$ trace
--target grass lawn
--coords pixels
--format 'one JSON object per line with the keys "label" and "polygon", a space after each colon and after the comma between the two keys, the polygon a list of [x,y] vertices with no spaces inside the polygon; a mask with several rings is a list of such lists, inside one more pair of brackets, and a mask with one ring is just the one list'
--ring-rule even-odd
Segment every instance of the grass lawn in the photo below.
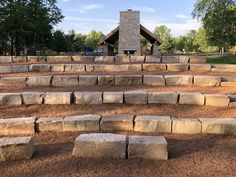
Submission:
{"label": "grass lawn", "polygon": [[207,63],[218,63],[222,64],[220,63],[225,64],[236,64],[236,55],[231,55],[229,56],[225,56],[222,58],[218,56],[209,56],[207,59]]}

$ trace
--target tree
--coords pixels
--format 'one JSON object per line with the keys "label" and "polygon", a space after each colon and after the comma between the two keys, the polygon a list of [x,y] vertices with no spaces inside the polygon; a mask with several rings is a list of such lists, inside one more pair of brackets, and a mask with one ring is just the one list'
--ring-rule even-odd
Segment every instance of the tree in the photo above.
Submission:
{"label": "tree", "polygon": [[57,52],[66,52],[67,50],[67,42],[66,37],[64,33],[65,32],[63,32],[59,30],[58,30],[54,32],[53,35],[52,41],[51,46],[52,44],[52,49]]}
{"label": "tree", "polygon": [[185,50],[186,42],[187,41],[186,36],[178,36],[180,37],[176,37],[174,42],[174,46],[176,47],[174,47],[176,51],[184,52],[183,51]]}
{"label": "tree", "polygon": [[92,30],[87,36],[85,40],[85,44],[88,48],[89,47],[93,48],[93,50],[97,49],[99,45],[99,43],[98,45],[99,41],[100,41],[106,36],[101,32],[97,32],[94,30]]}
{"label": "tree", "polygon": [[85,47],[85,45],[86,35],[80,34],[81,33],[77,34],[76,34],[74,38],[75,40],[74,47],[75,51],[82,52],[84,47]]}

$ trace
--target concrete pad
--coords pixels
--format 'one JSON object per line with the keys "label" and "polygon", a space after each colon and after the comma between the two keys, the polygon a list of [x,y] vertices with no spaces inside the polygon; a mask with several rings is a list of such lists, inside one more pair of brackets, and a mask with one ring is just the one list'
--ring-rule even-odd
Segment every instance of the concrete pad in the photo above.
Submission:
{"label": "concrete pad", "polygon": [[17,135],[34,134],[35,132],[35,122],[36,118],[34,117],[29,117],[27,118],[18,118],[4,119],[0,119],[0,135]]}
{"label": "concrete pad", "polygon": [[130,62],[133,63],[138,62],[142,62],[143,64],[145,57],[143,56],[131,56],[130,58]]}
{"label": "concrete pad", "polygon": [[221,86],[226,87],[236,87],[236,82],[221,82]]}
{"label": "concrete pad", "polygon": [[98,85],[115,85],[115,79],[114,75],[98,75]]}
{"label": "concrete pad", "polygon": [[41,132],[53,131],[57,131],[62,132],[63,130],[63,117],[47,117],[43,118],[39,118],[36,122],[38,131]]}
{"label": "concrete pad", "polygon": [[206,98],[205,105],[210,106],[229,106],[230,99],[227,95],[213,94],[205,94],[205,100]]}
{"label": "concrete pad", "polygon": [[180,104],[195,105],[204,105],[205,103],[205,96],[201,93],[196,93],[198,92],[192,93],[194,92],[188,93],[187,92],[185,93],[181,92],[183,93],[178,93],[180,94],[179,103]]}
{"label": "concrete pad", "polygon": [[167,64],[167,70],[170,71],[176,72],[187,71],[189,70],[189,64]]}
{"label": "concrete pad", "polygon": [[51,67],[51,72],[64,72],[65,68],[64,64],[52,64]]}
{"label": "concrete pad", "polygon": [[50,72],[50,64],[33,64],[29,65],[29,71],[32,72]]}
{"label": "concrete pad", "polygon": [[219,76],[194,76],[194,85],[201,86],[219,86],[221,82],[221,77]]}
{"label": "concrete pad", "polygon": [[98,76],[96,75],[79,75],[79,86],[92,86],[97,85],[98,81]]}
{"label": "concrete pad", "polygon": [[146,56],[145,62],[148,63],[160,63],[161,62],[161,58],[154,56]]}
{"label": "concrete pad", "polygon": [[94,56],[72,56],[72,61],[81,62],[93,62],[94,60]]}
{"label": "concrete pad", "polygon": [[65,64],[65,72],[84,72],[85,70],[85,65],[83,64]]}
{"label": "concrete pad", "polygon": [[0,93],[0,106],[14,106],[21,105],[22,103],[21,94],[19,93]]}
{"label": "concrete pad", "polygon": [[53,76],[52,81],[52,86],[58,87],[62,87],[77,86],[79,85],[78,75],[55,75],[57,76]]}
{"label": "concrete pad", "polygon": [[94,62],[115,62],[114,56],[97,56],[96,58],[95,56]]}
{"label": "concrete pad", "polygon": [[142,75],[115,75],[115,85],[141,85],[142,83]]}
{"label": "concrete pad", "polygon": [[213,134],[223,134],[232,135],[236,135],[236,118],[202,118],[198,119],[202,122],[202,133]]}
{"label": "concrete pad", "polygon": [[63,131],[99,131],[100,129],[99,123],[101,118],[101,116],[97,115],[77,115],[75,116],[67,116],[64,118],[63,125]]}
{"label": "concrete pad", "polygon": [[206,63],[206,56],[190,56],[190,61],[188,62],[193,63],[200,63],[198,64]]}
{"label": "concrete pad", "polygon": [[26,84],[26,85],[30,87],[45,86],[51,86],[51,84],[52,76],[33,76],[31,77],[27,77]]}
{"label": "concrete pad", "polygon": [[13,56],[12,59],[14,63],[25,62],[27,62],[27,57],[25,56]]}
{"label": "concrete pad", "polygon": [[158,71],[163,71],[167,70],[167,65],[165,64],[143,64],[143,71],[153,72]]}
{"label": "concrete pad", "polygon": [[179,56],[162,56],[162,63],[179,63]]}
{"label": "concrete pad", "polygon": [[178,93],[174,92],[148,92],[148,103],[151,104],[176,104],[178,100]]}
{"label": "concrete pad", "polygon": [[0,86],[7,87],[26,87],[26,77],[2,77],[0,80]]}
{"label": "concrete pad", "polygon": [[130,61],[130,56],[116,56],[115,59],[116,62],[121,63],[129,63]]}
{"label": "concrete pad", "polygon": [[156,86],[164,86],[165,84],[165,78],[161,75],[144,75],[143,78],[143,84],[147,85]]}
{"label": "concrete pad", "polygon": [[102,133],[99,133],[95,134],[83,134],[79,136],[76,138],[74,147],[73,152],[73,156],[80,157],[102,158],[123,159],[127,158],[126,157],[126,148],[127,144],[125,135],[108,134]]}
{"label": "concrete pad", "polygon": [[123,92],[104,92],[103,95],[103,103],[108,104],[118,104],[123,103],[123,98],[124,96]]}
{"label": "concrete pad", "polygon": [[28,65],[12,65],[12,73],[16,73],[27,72],[29,71]]}
{"label": "concrete pad", "polygon": [[38,92],[23,92],[22,95],[23,104],[28,105],[38,105],[43,104],[43,99],[45,95],[45,93],[41,92],[42,93]]}
{"label": "concrete pad", "polygon": [[166,86],[167,85],[174,86],[191,85],[193,84],[193,76],[191,75],[165,75]]}
{"label": "concrete pad", "polygon": [[11,73],[11,66],[9,65],[5,65],[7,66],[0,66],[0,73]]}
{"label": "concrete pad", "polygon": [[138,116],[135,118],[135,122],[134,131],[141,132],[148,132],[152,133],[156,132],[161,133],[171,133],[171,120],[169,116],[154,116],[149,115],[145,116]]}
{"label": "concrete pad", "polygon": [[71,104],[71,92],[47,92],[44,99],[44,104],[54,105],[67,104]]}
{"label": "concrete pad", "polygon": [[184,56],[179,56],[179,63],[189,63],[190,56],[186,56],[182,55]]}
{"label": "concrete pad", "polygon": [[128,91],[124,92],[124,102],[128,104],[147,104],[148,100],[148,95],[146,91]]}
{"label": "concrete pad", "polygon": [[35,150],[34,142],[32,138],[30,137],[19,137],[15,138],[0,138],[0,162],[11,161],[23,160],[27,160],[31,159],[33,154]]}
{"label": "concrete pad", "polygon": [[102,92],[74,92],[75,105],[76,104],[102,104]]}
{"label": "concrete pad", "polygon": [[132,131],[133,129],[133,125],[134,115],[124,114],[115,114],[117,115],[113,115],[103,116],[101,122],[100,121],[101,130],[110,131]]}
{"label": "concrete pad", "polygon": [[12,56],[0,56],[0,63],[12,63],[13,61],[12,60]]}
{"label": "concrete pad", "polygon": [[128,153],[128,158],[131,159],[137,159],[135,158],[142,159],[162,160],[167,160],[168,158],[168,154],[167,143],[166,139],[162,136],[129,136]]}
{"label": "concrete pad", "polygon": [[200,134],[201,132],[201,123],[198,119],[190,118],[185,118],[187,119],[181,118],[172,118],[172,133],[181,134]]}
{"label": "concrete pad", "polygon": [[207,64],[190,64],[190,70],[193,71],[207,71],[205,72],[211,71],[211,65]]}
{"label": "concrete pad", "polygon": [[47,62],[71,62],[72,60],[71,56],[47,56]]}

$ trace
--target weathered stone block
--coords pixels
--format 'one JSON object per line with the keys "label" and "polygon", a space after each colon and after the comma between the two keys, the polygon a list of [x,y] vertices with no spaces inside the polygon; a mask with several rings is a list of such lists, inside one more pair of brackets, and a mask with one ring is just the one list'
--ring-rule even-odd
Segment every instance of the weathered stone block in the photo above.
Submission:
{"label": "weathered stone block", "polygon": [[188,85],[192,85],[193,83],[193,76],[191,75],[165,75],[165,77],[166,85],[175,86]]}
{"label": "weathered stone block", "polygon": [[74,92],[75,104],[102,104],[102,92]]}
{"label": "weathered stone block", "polygon": [[230,99],[227,95],[211,94],[205,94],[205,98],[206,100],[205,105],[212,106],[228,106],[230,101]]}
{"label": "weathered stone block", "polygon": [[204,105],[205,103],[205,96],[201,93],[178,93],[180,94],[179,103],[180,104],[196,105]]}
{"label": "weathered stone block", "polygon": [[211,71],[211,65],[205,64],[190,64],[190,70],[193,71],[204,71],[202,72],[206,71],[205,72]]}
{"label": "weathered stone block", "polygon": [[221,77],[219,76],[194,76],[194,85],[201,86],[219,86],[221,82]]}
{"label": "weathered stone block", "polygon": [[172,118],[172,133],[187,134],[200,134],[201,132],[201,123],[198,119],[190,118],[186,119],[178,118]]}
{"label": "weathered stone block", "polygon": [[125,64],[119,65],[115,64],[117,65],[107,64],[95,64],[94,66],[93,64],[94,70],[94,71],[99,72],[120,72],[129,71],[129,68],[130,64],[126,64],[125,66]]}
{"label": "weathered stone block", "polygon": [[51,84],[51,82],[52,76],[31,76],[33,77],[28,77],[26,81],[26,85],[30,87],[43,86],[50,86]]}
{"label": "weathered stone block", "polygon": [[13,61],[12,60],[12,56],[0,56],[0,63],[12,63]]}
{"label": "weathered stone block", "polygon": [[162,56],[162,63],[179,63],[179,56]]}
{"label": "weathered stone block", "polygon": [[104,92],[103,95],[103,103],[114,104],[124,103],[123,102],[123,92]]}
{"label": "weathered stone block", "polygon": [[72,60],[78,62],[93,62],[94,60],[94,56],[72,56]]}
{"label": "weathered stone block", "polygon": [[158,71],[165,71],[167,69],[167,65],[165,64],[143,64],[143,71],[153,72]]}
{"label": "weathered stone block", "polygon": [[52,79],[52,86],[61,87],[76,86],[80,85],[79,84],[78,77],[78,75],[60,75],[62,76],[56,75],[58,76],[54,76]]}
{"label": "weathered stone block", "polygon": [[103,116],[101,122],[100,121],[101,130],[110,131],[132,131],[133,129],[133,123],[134,115],[122,114],[115,114],[117,115],[113,115]]}
{"label": "weathered stone block", "polygon": [[89,72],[90,72],[94,71],[94,65],[90,64],[86,64],[85,67],[86,71]]}
{"label": "weathered stone block", "polygon": [[54,105],[53,104],[57,105],[62,104],[71,104],[71,93],[69,92],[47,92],[45,97],[44,99],[44,103],[46,104],[50,104]]}
{"label": "weathered stone block", "polygon": [[83,64],[65,64],[65,72],[84,72],[85,70],[85,65]]}
{"label": "weathered stone block", "polygon": [[65,69],[64,64],[52,64],[51,67],[51,72],[64,72],[64,67]]}
{"label": "weathered stone block", "polygon": [[40,60],[38,58],[40,57],[36,56],[27,56],[27,61],[30,62],[38,62]]}
{"label": "weathered stone block", "polygon": [[7,66],[0,66],[0,73],[11,73],[11,66],[9,65],[5,65]]}
{"label": "weathered stone block", "polygon": [[131,56],[130,59],[131,63],[140,62],[142,62],[143,64],[145,57],[143,56]]}
{"label": "weathered stone block", "polygon": [[144,75],[143,78],[143,82],[145,85],[160,86],[164,86],[165,84],[165,80],[163,76],[161,75]]}
{"label": "weathered stone block", "polygon": [[17,73],[24,72],[28,72],[29,71],[28,66],[29,65],[12,65],[12,73]]}
{"label": "weathered stone block", "polygon": [[71,60],[71,56],[47,56],[47,62],[71,62],[72,58]]}
{"label": "weathered stone block", "polygon": [[21,105],[22,103],[21,94],[19,93],[0,93],[0,105],[3,106],[10,106]]}
{"label": "weathered stone block", "polygon": [[151,104],[155,103],[156,104],[176,104],[178,99],[178,93],[172,92],[149,92],[148,95],[148,103]]}
{"label": "weathered stone block", "polygon": [[79,85],[82,86],[92,86],[97,85],[98,81],[98,76],[96,75],[79,75]]}
{"label": "weathered stone block", "polygon": [[148,95],[146,91],[128,91],[124,92],[124,102],[128,104],[147,104],[148,100]]}
{"label": "weathered stone block", "polygon": [[64,118],[63,125],[63,131],[99,131],[100,127],[99,124],[101,117],[102,116],[94,115],[77,115],[75,116],[67,116]]}
{"label": "weathered stone block", "polygon": [[25,56],[13,56],[12,59],[14,63],[22,62],[26,62],[27,61],[27,57]]}
{"label": "weathered stone block", "polygon": [[2,162],[9,161],[24,160],[30,160],[34,152],[35,148],[33,139],[30,137],[18,137],[16,138],[0,138],[0,161]]}
{"label": "weathered stone block", "polygon": [[26,77],[2,77],[0,80],[0,86],[7,87],[25,87],[26,85]]}
{"label": "weathered stone block", "polygon": [[33,64],[29,65],[29,71],[32,72],[50,72],[50,64]]}
{"label": "weathered stone block", "polygon": [[145,62],[148,63],[160,63],[161,62],[161,58],[159,58],[155,56],[146,56]]}
{"label": "weathered stone block", "polygon": [[135,72],[143,71],[142,70],[142,64],[131,64],[127,65],[128,67],[128,71]]}
{"label": "weathered stone block", "polygon": [[115,60],[113,56],[98,56],[100,57],[95,57],[94,62],[115,62]]}
{"label": "weathered stone block", "polygon": [[131,159],[141,158],[142,159],[164,160],[166,160],[168,159],[168,157],[167,142],[163,136],[131,136],[129,137],[128,150],[128,158]]}
{"label": "weathered stone block", "polygon": [[190,56],[190,63],[200,63],[198,64],[206,63],[206,56]]}
{"label": "weathered stone block", "polygon": [[187,71],[189,70],[189,64],[167,64],[167,70],[170,71],[176,72]]}
{"label": "weathered stone block", "polygon": [[23,104],[28,105],[38,105],[43,103],[43,99],[45,95],[45,93],[41,92],[42,93],[38,92],[23,92],[22,94]]}
{"label": "weathered stone block", "polygon": [[61,131],[59,132],[63,131],[63,117],[46,117],[44,118],[39,118],[36,122],[38,130],[38,131],[42,132],[53,131]]}
{"label": "weathered stone block", "polygon": [[141,85],[142,83],[142,75],[115,75],[115,85]]}
{"label": "weathered stone block", "polygon": [[179,63],[189,63],[189,61],[190,57],[188,56],[179,56]]}
{"label": "weathered stone block", "polygon": [[171,120],[169,116],[138,116],[135,118],[135,122],[134,131],[141,132],[152,132],[167,133],[171,133]]}
{"label": "weathered stone block", "polygon": [[236,87],[236,82],[221,82],[221,86],[226,87]]}
{"label": "weathered stone block", "polygon": [[98,85],[115,85],[115,79],[114,75],[98,75]]}
{"label": "weathered stone block", "polygon": [[130,56],[116,56],[115,58],[116,62],[121,63],[129,63],[130,61]]}
{"label": "weathered stone block", "polygon": [[98,133],[96,134],[83,134],[76,138],[74,147],[73,152],[73,156],[80,157],[105,158],[122,159],[126,159],[126,148],[127,144],[125,135],[108,134],[102,133]]}

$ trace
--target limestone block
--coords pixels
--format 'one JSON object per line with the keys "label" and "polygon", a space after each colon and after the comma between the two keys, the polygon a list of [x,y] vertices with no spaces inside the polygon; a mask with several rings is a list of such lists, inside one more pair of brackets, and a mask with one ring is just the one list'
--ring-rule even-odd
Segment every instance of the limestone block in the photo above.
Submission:
{"label": "limestone block", "polygon": [[153,72],[158,71],[165,71],[167,68],[166,64],[143,64],[143,71]]}
{"label": "limestone block", "polygon": [[171,120],[169,116],[151,116],[147,115],[149,116],[138,116],[135,118],[135,122],[134,131],[141,132],[150,132],[167,133],[171,133]]}
{"label": "limestone block", "polygon": [[83,134],[76,138],[74,147],[73,152],[73,156],[80,157],[104,158],[121,159],[125,159],[126,157],[126,148],[127,144],[126,137],[125,135],[109,134],[102,133],[98,133],[96,134]]}
{"label": "limestone block", "polygon": [[56,75],[58,76],[54,76],[52,79],[52,86],[61,87],[76,86],[80,85],[79,84],[78,77],[78,75]]}
{"label": "limestone block", "polygon": [[201,64],[206,63],[206,56],[190,56],[190,63],[197,63]]}
{"label": "limestone block", "polygon": [[142,75],[115,75],[115,85],[141,85],[142,83]]}
{"label": "limestone block", "polygon": [[31,76],[33,77],[28,77],[26,81],[26,85],[30,87],[45,86],[50,86],[51,84],[52,76]]}
{"label": "limestone block", "polygon": [[38,61],[41,62],[46,62],[47,60],[47,56],[38,56]]}
{"label": "limestone block", "polygon": [[0,66],[0,73],[11,73],[11,66],[9,65],[5,65],[7,66]]}
{"label": "limestone block", "polygon": [[32,138],[30,137],[17,137],[15,138],[0,138],[0,162],[11,161],[23,160],[27,160],[31,159],[35,150],[34,142]]}
{"label": "limestone block", "polygon": [[35,122],[36,118],[34,117],[30,117],[26,118],[18,118],[4,119],[0,119],[0,135],[19,135],[30,134],[34,134],[35,132]]}
{"label": "limestone block", "polygon": [[193,83],[193,76],[191,75],[165,75],[165,77],[166,85],[175,86],[188,85],[192,85]]}
{"label": "limestone block", "polygon": [[149,92],[148,95],[148,103],[151,104],[155,103],[156,104],[176,104],[178,99],[178,93],[172,92]]}
{"label": "limestone block", "polygon": [[47,117],[43,118],[39,118],[36,122],[37,126],[39,132],[56,131],[61,131],[59,132],[63,131],[63,117]]}
{"label": "limestone block", "polygon": [[168,155],[167,142],[164,136],[131,136],[129,137],[128,148],[128,158],[131,159],[137,159],[135,158],[142,159],[163,160],[167,160],[168,159]]}
{"label": "limestone block", "polygon": [[236,102],[231,102],[230,101],[229,106],[236,106]]}
{"label": "limestone block", "polygon": [[130,56],[116,56],[115,58],[116,62],[121,63],[129,63],[130,61]]}
{"label": "limestone block", "polygon": [[194,85],[201,86],[219,86],[221,82],[221,77],[219,76],[194,76]]}
{"label": "limestone block", "polygon": [[79,75],[79,85],[82,86],[92,86],[97,85],[98,81],[98,76],[96,75]]}
{"label": "limestone block", "polygon": [[27,56],[27,61],[30,62],[39,62],[39,56]]}
{"label": "limestone block", "polygon": [[223,134],[232,135],[236,135],[236,118],[202,118],[198,119],[202,122],[202,133],[217,134]]}
{"label": "limestone block", "polygon": [[90,64],[86,64],[85,67],[86,71],[89,72],[90,72],[94,71],[94,65]]}
{"label": "limestone block", "polygon": [[76,62],[93,62],[94,60],[94,56],[72,56],[72,60]]}
{"label": "limestone block", "polygon": [[179,56],[162,56],[162,63],[179,63]]}
{"label": "limestone block", "polygon": [[65,72],[84,72],[85,70],[85,65],[83,64],[65,64]]}
{"label": "limestone block", "polygon": [[26,85],[26,77],[2,77],[0,80],[0,86],[7,87],[25,87]]}
{"label": "limestone block", "polygon": [[116,104],[123,103],[123,92],[104,92],[103,95],[103,103],[108,104]]}
{"label": "limestone block", "polygon": [[201,93],[178,93],[180,94],[179,103],[180,104],[196,105],[204,105],[205,103],[205,96]]}
{"label": "limestone block", "polygon": [[23,62],[27,62],[27,57],[25,56],[13,56],[12,59],[14,63]]}
{"label": "limestone block", "polygon": [[128,91],[124,92],[124,102],[128,104],[147,104],[148,100],[148,95],[146,91]]}
{"label": "limestone block", "polygon": [[44,99],[44,103],[47,104],[52,105],[56,104],[54,105],[67,104],[71,104],[71,93],[69,92],[47,92]]}
{"label": "limestone block", "polygon": [[97,56],[99,57],[95,57],[94,62],[115,62],[114,56]]}
{"label": "limestone block", "polygon": [[29,71],[28,66],[29,65],[12,65],[12,73],[17,73],[24,72],[28,72]]}
{"label": "limestone block", "polygon": [[122,72],[129,71],[129,68],[130,64],[115,65],[114,63],[114,65],[110,64],[95,64],[97,65],[93,65],[94,69],[94,71],[99,72]]}
{"label": "limestone block", "polygon": [[131,56],[130,59],[131,63],[140,62],[142,62],[143,64],[145,57],[143,56]]}
{"label": "limestone block", "polygon": [[12,63],[13,61],[12,60],[12,56],[0,56],[0,63]]}
{"label": "limestone block", "polygon": [[189,63],[189,61],[190,57],[188,56],[186,56],[182,55],[184,56],[179,56],[179,63]]}
{"label": "limestone block", "polygon": [[170,71],[179,72],[184,71],[188,71],[189,69],[189,64],[167,64],[167,70]]}
{"label": "limestone block", "polygon": [[71,56],[47,56],[47,62],[71,62],[72,61]]}
{"label": "limestone block", "polygon": [[45,93],[41,92],[23,92],[22,94],[23,104],[28,105],[38,105],[43,104],[43,99],[45,95]]}
{"label": "limestone block", "polygon": [[226,87],[236,87],[236,82],[221,82],[221,86]]}
{"label": "limestone block", "polygon": [[98,85],[115,85],[115,79],[114,75],[98,75]]}
{"label": "limestone block", "polygon": [[132,131],[133,129],[133,125],[134,115],[122,114],[115,114],[117,115],[113,115],[103,116],[101,122],[100,121],[101,130],[108,131]]}
{"label": "limestone block", "polygon": [[172,118],[172,133],[183,134],[200,134],[201,132],[201,123],[198,119],[190,118],[185,118],[187,119],[181,118]]}
{"label": "limestone block", "polygon": [[204,71],[202,72],[206,71],[205,72],[211,71],[211,65],[205,64],[190,64],[190,70],[193,71]]}
{"label": "limestone block", "polygon": [[29,65],[29,71],[32,72],[50,72],[50,64],[33,64]]}
{"label": "limestone block", "polygon": [[12,106],[21,105],[22,103],[21,94],[19,93],[0,93],[0,106]]}
{"label": "limestone block", "polygon": [[165,80],[163,76],[161,75],[144,75],[143,78],[143,82],[145,85],[158,86],[164,86],[165,84]]}
{"label": "limestone block", "polygon": [[102,92],[74,92],[75,104],[102,104]]}
{"label": "limestone block", "polygon": [[137,72],[142,71],[142,64],[129,64],[128,67],[128,71]]}
{"label": "limestone block", "polygon": [[63,131],[99,131],[100,127],[99,124],[101,117],[102,116],[96,115],[77,115],[75,116],[67,116],[64,118],[63,125]]}
{"label": "limestone block", "polygon": [[64,64],[52,64],[51,67],[51,72],[64,72],[65,68]]}
{"label": "limestone block", "polygon": [[160,63],[161,62],[161,58],[159,58],[155,56],[146,56],[145,62],[148,63]]}
{"label": "limestone block", "polygon": [[211,71],[218,72],[236,72],[236,69],[234,68],[220,67],[216,67],[218,68],[211,68]]}
{"label": "limestone block", "polygon": [[205,94],[205,98],[206,100],[205,105],[212,106],[228,106],[230,101],[230,99],[227,95],[211,94]]}

